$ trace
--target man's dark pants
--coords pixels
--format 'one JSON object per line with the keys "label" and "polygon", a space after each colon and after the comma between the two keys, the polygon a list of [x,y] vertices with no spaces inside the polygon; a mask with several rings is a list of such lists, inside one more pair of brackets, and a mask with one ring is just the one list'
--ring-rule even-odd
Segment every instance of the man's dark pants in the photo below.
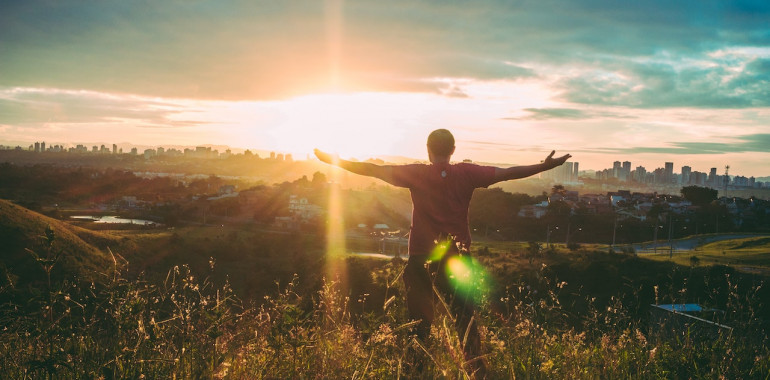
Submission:
{"label": "man's dark pants", "polygon": [[424,341],[429,337],[431,325],[434,319],[434,305],[439,305],[434,286],[440,296],[444,298],[456,322],[455,326],[460,340],[464,339],[467,333],[464,349],[466,360],[477,358],[481,353],[481,342],[477,326],[478,322],[473,318],[475,311],[473,291],[458,291],[449,280],[450,275],[447,263],[453,257],[457,258],[460,254],[455,248],[446,253],[440,260],[428,262],[429,255],[410,255],[403,276],[406,288],[406,299],[410,318],[421,321],[417,326],[417,336]]}

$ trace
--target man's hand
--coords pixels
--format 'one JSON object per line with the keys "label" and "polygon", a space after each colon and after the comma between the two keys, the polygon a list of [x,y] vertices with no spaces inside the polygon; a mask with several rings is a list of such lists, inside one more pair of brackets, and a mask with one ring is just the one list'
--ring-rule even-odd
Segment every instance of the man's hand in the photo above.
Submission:
{"label": "man's hand", "polygon": [[330,164],[334,164],[335,162],[339,162],[339,157],[319,150],[320,149],[314,149],[314,153],[319,160],[325,163]]}
{"label": "man's hand", "polygon": [[557,158],[553,158],[554,154],[555,154],[555,150],[553,150],[546,158],[543,162],[542,160],[543,165],[549,169],[554,168],[563,164],[571,157],[570,153]]}

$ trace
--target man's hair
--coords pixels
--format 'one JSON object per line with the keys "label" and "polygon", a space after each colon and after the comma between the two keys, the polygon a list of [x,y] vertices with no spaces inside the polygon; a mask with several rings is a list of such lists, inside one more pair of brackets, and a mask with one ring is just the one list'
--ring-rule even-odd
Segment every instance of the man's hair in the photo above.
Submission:
{"label": "man's hair", "polygon": [[446,129],[437,129],[430,133],[427,140],[427,145],[430,152],[437,156],[449,156],[452,154],[455,147],[455,141],[451,132]]}

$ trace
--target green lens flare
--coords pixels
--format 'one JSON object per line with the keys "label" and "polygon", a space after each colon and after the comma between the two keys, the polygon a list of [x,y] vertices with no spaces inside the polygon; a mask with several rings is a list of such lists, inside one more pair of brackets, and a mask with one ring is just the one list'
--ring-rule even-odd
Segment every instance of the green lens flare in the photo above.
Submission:
{"label": "green lens flare", "polygon": [[428,260],[434,262],[440,262],[449,250],[453,242],[450,240],[443,240],[445,241],[438,242],[429,256]]}
{"label": "green lens flare", "polygon": [[488,292],[489,288],[488,283],[487,274],[483,267],[478,261],[467,255],[453,256],[446,260],[446,274],[448,277],[449,284],[453,287],[455,291],[466,297],[470,297],[478,304]]}

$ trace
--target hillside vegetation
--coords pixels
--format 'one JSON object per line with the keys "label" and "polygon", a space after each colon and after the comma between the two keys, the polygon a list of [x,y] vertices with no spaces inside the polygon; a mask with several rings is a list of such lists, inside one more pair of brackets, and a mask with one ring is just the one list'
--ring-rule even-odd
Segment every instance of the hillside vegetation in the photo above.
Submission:
{"label": "hillside vegetation", "polygon": [[[35,257],[43,259],[50,255],[61,254],[57,268],[53,274],[55,277],[70,276],[79,277],[84,280],[95,280],[102,274],[111,272],[114,265],[112,257],[107,253],[106,248],[111,245],[119,245],[116,238],[107,234],[76,227],[29,210],[5,200],[0,200],[0,261],[1,281],[12,281],[20,285],[36,282],[42,280],[42,273]],[[46,244],[48,228],[55,234],[56,245],[49,250]]]}
{"label": "hillside vegetation", "polygon": [[[454,333],[452,317],[440,303],[436,305],[439,318],[428,341],[416,340],[405,309],[401,276],[405,261],[350,257],[326,258],[323,234],[271,233],[248,227],[190,227],[168,230],[93,232],[52,220],[5,202],[3,215],[17,228],[14,245],[29,243],[37,251],[49,225],[54,237],[45,239],[51,251],[63,253],[51,264],[61,275],[38,286],[36,291],[6,284],[0,287],[0,378],[231,378],[235,379],[320,378],[472,378],[471,367],[462,356],[463,337]],[[587,248],[570,250],[538,246],[534,243],[481,242],[472,252],[480,264],[472,270],[488,366],[491,378],[575,379],[612,378],[765,378],[770,371],[766,277],[719,265],[683,265]],[[651,303],[695,303],[722,311],[719,321],[733,329],[702,333],[695,328],[665,327],[649,317]],[[91,251],[94,272],[102,266],[103,280],[89,285],[77,281],[83,271],[63,262],[68,256],[79,257]],[[117,265],[101,249],[108,248],[126,258],[127,265]],[[736,247],[764,244],[734,241]],[[6,266],[10,277],[20,267]]]}

